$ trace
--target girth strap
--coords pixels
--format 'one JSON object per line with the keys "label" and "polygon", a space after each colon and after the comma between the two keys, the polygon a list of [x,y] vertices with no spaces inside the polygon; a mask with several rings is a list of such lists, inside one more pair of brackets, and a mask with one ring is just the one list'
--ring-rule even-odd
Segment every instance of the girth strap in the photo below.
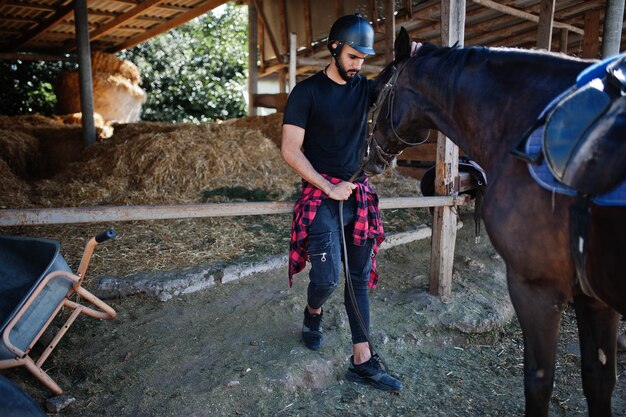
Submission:
{"label": "girth strap", "polygon": [[589,283],[586,271],[586,265],[588,241],[589,229],[591,221],[591,199],[588,195],[578,194],[575,201],[570,208],[570,249],[576,270],[576,278],[579,285],[584,294],[594,298],[599,299]]}

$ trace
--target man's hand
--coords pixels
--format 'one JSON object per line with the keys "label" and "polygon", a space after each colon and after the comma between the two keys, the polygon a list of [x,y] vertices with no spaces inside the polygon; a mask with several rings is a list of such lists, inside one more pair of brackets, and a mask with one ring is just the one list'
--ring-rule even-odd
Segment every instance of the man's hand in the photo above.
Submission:
{"label": "man's hand", "polygon": [[332,185],[328,194],[329,198],[336,200],[347,200],[352,193],[352,191],[358,186],[350,182],[341,181],[340,183]]}

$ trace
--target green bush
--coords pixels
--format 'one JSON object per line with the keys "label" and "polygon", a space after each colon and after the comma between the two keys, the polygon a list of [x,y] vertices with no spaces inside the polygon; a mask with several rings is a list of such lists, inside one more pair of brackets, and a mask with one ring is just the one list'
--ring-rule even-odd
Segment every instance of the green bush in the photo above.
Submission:
{"label": "green bush", "polygon": [[0,91],[0,114],[13,116],[23,114],[40,113],[46,115],[53,115],[57,99],[54,93],[54,84],[58,75],[62,71],[75,69],[77,64],[65,62],[33,62],[19,61],[0,61],[0,82],[3,87]]}

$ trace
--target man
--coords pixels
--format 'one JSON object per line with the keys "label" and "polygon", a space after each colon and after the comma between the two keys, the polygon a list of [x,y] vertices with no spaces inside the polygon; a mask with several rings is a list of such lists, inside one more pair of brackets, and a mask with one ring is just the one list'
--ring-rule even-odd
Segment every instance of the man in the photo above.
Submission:
{"label": "man", "polygon": [[[372,355],[367,338],[370,317],[368,287],[376,287],[375,255],[383,238],[383,232],[377,196],[360,172],[361,180],[349,181],[360,168],[360,151],[366,138],[367,114],[372,92],[372,83],[358,74],[365,58],[374,54],[374,31],[368,21],[357,14],[342,17],[333,24],[328,39],[331,60],[324,70],[297,84],[290,94],[284,114],[281,153],[287,164],[303,178],[302,194],[295,207],[290,252],[289,281],[291,285],[293,275],[303,269],[307,258],[311,263],[302,334],[303,343],[310,349],[320,349],[323,339],[322,327],[323,305],[339,284],[342,261],[341,231],[339,223],[339,202],[343,200],[343,216],[350,275],[358,311],[345,288],[344,296],[352,337],[353,351],[346,377],[350,381],[368,384],[385,391],[400,391],[403,384],[386,372],[377,354]],[[357,316],[359,312],[362,318],[362,325]]]}

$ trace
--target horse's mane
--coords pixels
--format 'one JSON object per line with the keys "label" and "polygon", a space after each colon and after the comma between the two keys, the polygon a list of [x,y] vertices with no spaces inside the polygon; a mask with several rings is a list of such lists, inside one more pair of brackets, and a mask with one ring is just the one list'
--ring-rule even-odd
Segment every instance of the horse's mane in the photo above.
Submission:
{"label": "horse's mane", "polygon": [[[433,87],[440,96],[446,97],[453,106],[455,97],[455,93],[459,77],[465,66],[466,61],[471,54],[475,52],[475,48],[461,48],[457,45],[450,47],[440,47],[430,43],[424,43],[418,50],[414,58],[438,58],[437,63],[431,74]],[[421,64],[415,67],[415,75],[420,79],[425,66],[423,64],[427,60],[420,59]]]}
{"label": "horse's mane", "polygon": [[420,64],[414,67],[415,74],[419,79],[422,75],[425,65],[429,58],[437,58],[437,62],[430,74],[429,78],[435,90],[430,90],[453,102],[459,78],[467,63],[470,58],[482,61],[505,57],[510,58],[531,56],[541,61],[548,61],[557,59],[591,63],[592,61],[581,60],[564,54],[545,51],[502,47],[493,47],[475,46],[462,48],[457,45],[449,47],[442,47],[429,43],[424,43],[413,58],[419,58]]}

